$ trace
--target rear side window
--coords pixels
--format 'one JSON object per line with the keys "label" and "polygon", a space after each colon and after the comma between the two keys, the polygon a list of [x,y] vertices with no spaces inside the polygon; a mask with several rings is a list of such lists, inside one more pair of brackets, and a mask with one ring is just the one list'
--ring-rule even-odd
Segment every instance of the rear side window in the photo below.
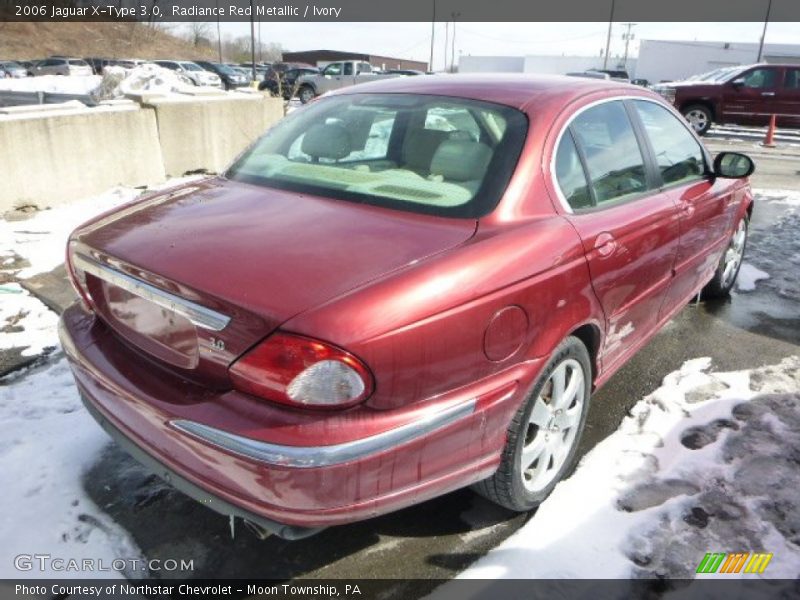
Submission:
{"label": "rear side window", "polygon": [[699,178],[705,174],[706,167],[703,153],[699,144],[678,119],[665,108],[652,102],[634,101],[636,110],[642,122],[653,149],[657,165],[664,184],[669,185]]}
{"label": "rear side window", "polygon": [[584,153],[591,186],[597,206],[624,201],[648,190],[647,179],[643,156],[627,113],[621,101],[611,101],[589,108],[574,119],[570,127],[576,141],[581,147]]}
{"label": "rear side window", "polygon": [[800,69],[795,68],[793,69],[787,69],[785,79],[785,88],[790,89],[796,90],[800,90]]}

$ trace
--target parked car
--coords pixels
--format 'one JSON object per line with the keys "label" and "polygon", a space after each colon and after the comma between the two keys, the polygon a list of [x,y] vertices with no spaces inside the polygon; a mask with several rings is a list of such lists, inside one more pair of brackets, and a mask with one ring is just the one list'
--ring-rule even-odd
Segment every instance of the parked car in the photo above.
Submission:
{"label": "parked car", "polygon": [[28,69],[16,61],[0,60],[0,76],[12,78],[23,78],[28,76]]}
{"label": "parked car", "polygon": [[105,66],[117,66],[127,70],[131,70],[138,67],[148,64],[154,64],[153,62],[145,59],[126,59],[115,59],[109,60]]}
{"label": "parked car", "polygon": [[594,71],[582,71],[580,72],[572,72],[566,73],[566,76],[575,77],[604,80],[609,80],[612,78],[606,73]]}
{"label": "parked car", "polygon": [[93,74],[91,66],[87,62],[82,59],[57,57],[51,57],[38,62],[34,67],[34,75],[54,75],[77,76],[84,76]]}
{"label": "parked car", "polygon": [[406,69],[388,69],[385,73],[397,75],[412,76],[424,75],[426,73],[420,70]]}
{"label": "parked car", "polygon": [[701,80],[663,84],[653,87],[683,114],[698,134],[704,135],[713,123],[762,126],[768,124],[772,114],[776,116],[777,125],[783,127],[800,127],[800,65],[756,64],[721,71]]}
{"label": "parked car", "polygon": [[36,61],[21,60],[16,62],[26,69],[28,76],[34,76],[34,66]]}
{"label": "parked car", "polygon": [[301,77],[307,75],[315,75],[320,73],[320,69],[313,67],[300,67],[288,69],[278,76],[272,78],[266,79],[259,84],[259,90],[268,90],[274,95],[278,95],[279,89],[282,96],[288,100],[293,94],[297,80]]}
{"label": "parked car", "polygon": [[358,84],[385,78],[397,77],[397,75],[377,74],[374,69],[369,63],[358,60],[350,60],[331,63],[324,67],[319,74],[304,75],[298,78],[298,96],[302,103],[306,104],[316,97],[330,91]]}
{"label": "parked car", "polygon": [[591,72],[606,74],[609,78],[615,81],[625,82],[626,83],[630,82],[630,77],[626,70],[619,69],[599,69],[593,68],[586,71]]}
{"label": "parked car", "polygon": [[754,165],[745,155],[724,151],[713,160],[684,119],[657,94],[632,86],[574,78],[451,75],[392,79],[338,90],[280,121],[221,176],[156,193],[86,223],[69,236],[67,267],[81,299],[61,317],[61,341],[87,408],[115,439],[174,485],[226,515],[235,515],[286,538],[300,538],[327,526],[374,517],[468,485],[495,502],[518,512],[534,508],[572,470],[592,395],[698,293],[717,297],[731,290],[742,262],[753,198],[747,179]]}
{"label": "parked car", "polygon": [[154,63],[160,66],[177,72],[193,83],[194,85],[201,86],[222,87],[223,83],[219,76],[215,73],[205,70],[195,62],[187,61],[155,60]]}
{"label": "parked car", "polygon": [[215,73],[220,79],[225,89],[228,90],[248,86],[250,82],[250,78],[224,64],[207,61],[194,61],[202,68],[209,72]]}

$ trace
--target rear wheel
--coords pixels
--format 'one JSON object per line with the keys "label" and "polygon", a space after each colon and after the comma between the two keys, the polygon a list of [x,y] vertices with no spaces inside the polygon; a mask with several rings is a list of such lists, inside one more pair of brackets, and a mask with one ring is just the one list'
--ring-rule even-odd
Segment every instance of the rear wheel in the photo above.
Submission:
{"label": "rear wheel", "polygon": [[712,115],[710,109],[703,105],[697,104],[699,105],[692,105],[685,108],[682,113],[693,129],[698,135],[704,135],[712,125]]}
{"label": "rear wheel", "polygon": [[748,220],[746,216],[741,218],[730,240],[727,248],[720,261],[712,279],[703,290],[702,296],[714,298],[726,297],[730,292],[736,281],[742,263],[748,236]]}
{"label": "rear wheel", "polygon": [[530,395],[514,416],[508,430],[506,443],[499,468],[493,476],[475,485],[474,489],[488,499],[509,509],[522,512],[533,509],[547,498],[559,481],[571,471],[575,463],[578,443],[585,425],[590,400],[591,380],[590,358],[585,346],[577,337],[568,337],[556,350],[534,386]]}

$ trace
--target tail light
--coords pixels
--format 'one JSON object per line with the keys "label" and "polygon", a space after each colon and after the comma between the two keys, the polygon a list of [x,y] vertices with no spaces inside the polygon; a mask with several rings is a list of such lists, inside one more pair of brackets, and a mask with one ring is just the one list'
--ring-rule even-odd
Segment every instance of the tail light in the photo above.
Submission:
{"label": "tail light", "polygon": [[77,243],[72,239],[67,246],[66,259],[65,263],[67,272],[71,283],[83,305],[86,310],[91,310],[91,299],[86,282],[84,273],[77,270],[74,265],[73,257]]}
{"label": "tail light", "polygon": [[306,337],[284,333],[279,333],[270,337],[234,363],[228,371],[234,386],[237,390],[269,400],[295,406],[323,408],[340,408],[354,405],[363,401],[373,392],[372,376],[366,366],[355,356],[337,347]]}

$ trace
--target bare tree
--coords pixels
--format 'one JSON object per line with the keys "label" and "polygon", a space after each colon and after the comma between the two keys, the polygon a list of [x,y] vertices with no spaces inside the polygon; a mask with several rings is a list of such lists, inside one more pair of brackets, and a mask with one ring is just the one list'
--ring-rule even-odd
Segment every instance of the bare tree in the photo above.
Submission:
{"label": "bare tree", "polygon": [[212,25],[208,22],[191,22],[189,25],[189,40],[194,47],[205,46],[209,46],[211,42]]}

